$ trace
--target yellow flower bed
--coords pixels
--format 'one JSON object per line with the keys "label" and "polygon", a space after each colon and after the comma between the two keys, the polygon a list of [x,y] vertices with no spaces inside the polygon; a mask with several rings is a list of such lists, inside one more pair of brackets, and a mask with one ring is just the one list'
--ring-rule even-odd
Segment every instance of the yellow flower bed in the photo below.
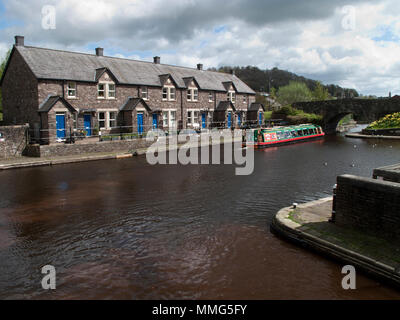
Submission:
{"label": "yellow flower bed", "polygon": [[400,128],[400,112],[396,112],[398,113],[389,114],[382,118],[376,121],[375,121],[369,125],[368,129],[385,129],[396,128]]}

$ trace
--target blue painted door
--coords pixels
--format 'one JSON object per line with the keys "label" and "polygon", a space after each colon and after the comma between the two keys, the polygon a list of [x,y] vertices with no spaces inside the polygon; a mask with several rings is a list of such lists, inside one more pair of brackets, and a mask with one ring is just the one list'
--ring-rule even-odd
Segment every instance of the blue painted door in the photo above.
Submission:
{"label": "blue painted door", "polygon": [[56,114],[56,122],[57,134],[57,138],[63,139],[63,137],[64,139],[66,134],[65,131],[65,115],[63,114]]}
{"label": "blue painted door", "polygon": [[155,130],[158,126],[158,118],[157,114],[153,114],[153,127]]}
{"label": "blue painted door", "polygon": [[143,134],[143,113],[138,113],[137,116],[138,132],[138,134]]}
{"label": "blue painted door", "polygon": [[262,125],[263,115],[262,113],[259,113],[259,125],[261,126]]}
{"label": "blue painted door", "polygon": [[232,114],[230,111],[228,114],[228,128],[231,128],[232,124]]}
{"label": "blue painted door", "polygon": [[204,113],[202,113],[202,128],[206,128],[206,114]]}
{"label": "blue painted door", "polygon": [[86,136],[88,136],[88,137],[92,135],[91,120],[91,115],[89,114],[85,114],[84,117],[84,127],[86,132]]}
{"label": "blue painted door", "polygon": [[238,117],[238,126],[241,126],[241,115],[239,112]]}

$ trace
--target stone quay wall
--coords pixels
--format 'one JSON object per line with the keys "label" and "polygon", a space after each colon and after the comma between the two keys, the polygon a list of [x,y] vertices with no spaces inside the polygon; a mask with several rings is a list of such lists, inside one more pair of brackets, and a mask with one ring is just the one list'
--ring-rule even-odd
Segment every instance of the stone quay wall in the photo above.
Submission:
{"label": "stone quay wall", "polygon": [[400,128],[393,128],[391,129],[366,129],[362,130],[362,134],[369,135],[376,135],[395,136],[400,136]]}
{"label": "stone quay wall", "polygon": [[335,223],[340,226],[349,227],[366,232],[372,235],[389,239],[393,239],[400,240],[400,184],[398,183],[348,175],[342,175],[337,178],[336,207]]}
{"label": "stone quay wall", "polygon": [[376,179],[393,182],[400,183],[400,163],[393,165],[374,169],[373,174],[373,178]]}
{"label": "stone quay wall", "polygon": [[18,125],[14,126],[0,126],[0,159],[16,157],[22,156],[28,141],[28,131],[29,125]]}
{"label": "stone quay wall", "polygon": [[32,156],[48,157],[61,156],[67,156],[83,154],[96,153],[108,153],[112,152],[131,153],[135,153],[138,149],[147,148],[155,142],[149,142],[144,139],[134,139],[132,140],[110,141],[97,142],[85,144],[63,144],[37,145],[36,148],[31,148]]}

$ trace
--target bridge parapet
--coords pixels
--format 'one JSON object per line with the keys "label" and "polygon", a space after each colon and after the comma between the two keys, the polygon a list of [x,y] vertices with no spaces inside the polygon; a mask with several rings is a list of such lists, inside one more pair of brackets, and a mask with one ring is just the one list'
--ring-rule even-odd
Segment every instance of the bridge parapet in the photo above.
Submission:
{"label": "bridge parapet", "polygon": [[353,114],[354,118],[357,122],[361,122],[370,123],[381,118],[387,114],[398,112],[400,112],[400,99],[381,98],[383,99],[343,99],[322,101],[302,102],[294,103],[292,107],[305,111],[303,112],[319,114],[323,116],[324,128],[327,133],[334,133],[339,122],[343,117],[349,114]]}

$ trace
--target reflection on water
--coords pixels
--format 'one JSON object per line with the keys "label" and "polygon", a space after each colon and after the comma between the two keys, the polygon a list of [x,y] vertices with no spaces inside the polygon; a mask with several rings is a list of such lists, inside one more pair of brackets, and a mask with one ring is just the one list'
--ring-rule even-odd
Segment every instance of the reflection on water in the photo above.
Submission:
{"label": "reflection on water", "polygon": [[[303,202],[330,195],[337,175],[347,173],[370,176],[374,167],[400,162],[400,143],[351,139],[338,136],[319,141],[257,151],[255,155],[255,170],[252,176],[235,176],[235,167],[230,165],[166,166],[149,166],[144,157],[0,172],[0,298],[71,299],[101,299],[105,298],[126,299],[294,299],[400,298],[400,293],[359,275],[355,292],[341,290],[341,266],[276,238],[269,231],[269,224],[277,210],[294,202]],[[41,289],[41,266],[53,264],[57,270],[57,290],[48,293]]]}

